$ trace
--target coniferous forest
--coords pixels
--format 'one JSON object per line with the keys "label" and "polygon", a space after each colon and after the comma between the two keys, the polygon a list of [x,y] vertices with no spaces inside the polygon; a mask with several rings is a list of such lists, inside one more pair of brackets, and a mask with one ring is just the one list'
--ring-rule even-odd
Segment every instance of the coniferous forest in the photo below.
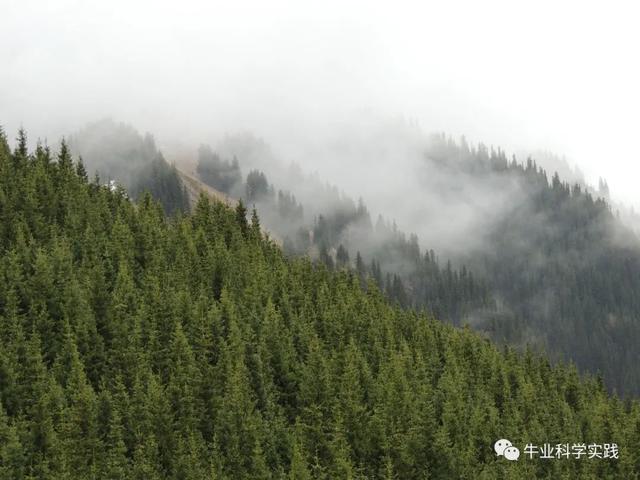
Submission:
{"label": "coniferous forest", "polygon": [[[269,184],[265,173],[252,171],[246,176],[244,199],[257,207],[269,229],[284,238],[283,249],[290,255],[309,255],[330,269],[352,268],[364,278],[371,277],[388,299],[402,306],[427,310],[437,318],[458,325],[468,324],[498,342],[545,352],[554,361],[574,362],[580,371],[602,375],[608,390],[623,396],[640,393],[640,357],[637,346],[640,341],[640,241],[636,233],[621,220],[608,201],[608,187],[601,181],[598,191],[582,183],[570,183],[538,166],[532,157],[521,162],[498,149],[470,145],[463,139],[457,142],[442,134],[424,139],[420,170],[426,190],[444,204],[460,202],[459,198],[475,194],[489,199],[500,189],[511,193],[489,216],[478,208],[473,212],[483,220],[474,235],[487,237],[478,245],[450,254],[446,263],[438,258],[441,253],[422,249],[416,234],[405,234],[392,223],[379,217],[375,225],[363,200],[356,202],[332,188],[316,188],[316,198],[330,198],[303,205],[297,203],[294,195]],[[301,212],[318,211],[318,203],[325,208],[311,218]],[[203,155],[199,163],[215,168]]]}
{"label": "coniferous forest", "polygon": [[[161,479],[249,479],[574,478],[597,479],[637,478],[640,473],[640,404],[608,394],[601,377],[581,377],[572,365],[552,365],[543,355],[497,346],[467,328],[454,328],[427,314],[390,303],[372,278],[349,269],[330,269],[307,258],[289,258],[262,231],[259,218],[240,202],[235,209],[202,196],[191,212],[170,215],[147,193],[134,202],[120,189],[111,189],[90,178],[83,164],[72,157],[64,141],[55,152],[42,145],[29,152],[23,131],[13,149],[1,134],[0,138],[0,479]],[[614,443],[620,447],[619,458],[527,459],[512,463],[494,455],[493,443],[505,437],[515,444]]]}
{"label": "coniferous forest", "polygon": [[125,188],[135,201],[148,191],[162,206],[166,213],[189,210],[189,199],[175,166],[168,163],[157,149],[154,138],[149,134],[142,136],[131,126],[108,119],[104,119],[89,124],[69,138],[68,144],[71,152],[82,158],[91,179],[96,175],[104,182],[112,182]]}
{"label": "coniferous forest", "polygon": [[513,344],[538,343],[555,359],[572,360],[581,370],[601,374],[610,390],[626,395],[637,396],[640,391],[640,376],[638,348],[640,337],[640,241],[636,233],[619,218],[608,202],[602,187],[597,191],[580,183],[571,184],[561,179],[557,173],[549,174],[530,157],[524,164],[507,158],[504,152],[480,146],[473,150],[463,142],[459,143],[441,137],[436,139],[430,153],[431,160],[446,169],[456,169],[472,177],[478,182],[501,180],[515,182],[523,197],[511,204],[489,234],[490,251],[469,252],[466,258],[467,264],[472,271],[486,280],[488,287],[507,307],[513,320],[486,325],[492,334]]}

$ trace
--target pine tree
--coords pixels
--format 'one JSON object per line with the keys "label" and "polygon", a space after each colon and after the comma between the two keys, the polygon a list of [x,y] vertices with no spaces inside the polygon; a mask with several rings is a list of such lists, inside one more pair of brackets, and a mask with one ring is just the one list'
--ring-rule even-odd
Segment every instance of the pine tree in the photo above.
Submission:
{"label": "pine tree", "polygon": [[235,212],[235,217],[236,221],[239,226],[242,233],[246,238],[247,233],[248,235],[249,228],[247,220],[247,210],[240,198],[236,207]]}
{"label": "pine tree", "polygon": [[131,478],[135,480],[160,480],[164,477],[160,469],[160,463],[158,457],[158,451],[157,443],[153,434],[149,434],[140,439],[140,443],[136,446],[133,458],[132,474]]}
{"label": "pine tree", "polygon": [[348,252],[345,247],[341,244],[340,244],[337,250],[336,256],[337,266],[340,268],[348,267],[349,265],[349,256]]}
{"label": "pine tree", "polygon": [[88,181],[88,175],[82,159],[82,157],[79,157],[76,168],[76,173],[84,182]]}
{"label": "pine tree", "polygon": [[294,433],[291,457],[291,463],[289,471],[289,480],[311,480],[312,477],[308,467],[308,462],[296,429]]}
{"label": "pine tree", "polygon": [[170,354],[168,392],[177,424],[184,434],[195,429],[202,407],[199,403],[196,393],[197,386],[200,382],[200,373],[195,363],[193,352],[183,331],[181,323],[177,322],[173,334],[170,347]]}
{"label": "pine tree", "polygon": [[25,161],[28,155],[28,151],[27,138],[26,131],[21,127],[18,132],[17,145],[14,151],[14,161]]}
{"label": "pine tree", "polygon": [[128,478],[129,472],[129,462],[127,456],[127,448],[124,441],[125,433],[121,415],[119,409],[112,399],[107,399],[109,410],[107,429],[105,441],[105,453],[103,460],[102,474],[105,478],[114,479],[124,479]]}
{"label": "pine tree", "polygon": [[0,404],[0,480],[18,480],[24,478],[25,466],[24,450],[19,438],[17,429],[14,425],[10,425],[7,417],[1,403]]}
{"label": "pine tree", "polygon": [[63,139],[62,139],[58,156],[58,171],[63,175],[69,175],[72,171],[73,163],[67,142]]}
{"label": "pine tree", "polygon": [[261,229],[260,222],[255,206],[252,210],[250,231],[252,238],[259,239],[261,238]]}
{"label": "pine tree", "polygon": [[10,154],[10,148],[6,134],[4,130],[0,124],[0,155],[6,158],[9,158]]}

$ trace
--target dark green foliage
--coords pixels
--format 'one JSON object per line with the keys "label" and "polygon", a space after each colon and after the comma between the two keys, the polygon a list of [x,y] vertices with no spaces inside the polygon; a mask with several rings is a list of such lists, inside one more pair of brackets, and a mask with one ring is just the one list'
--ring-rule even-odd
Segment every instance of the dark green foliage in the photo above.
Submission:
{"label": "dark green foliage", "polygon": [[[437,191],[429,193],[455,202],[481,192],[489,198],[498,190],[511,192],[505,204],[495,205],[486,222],[470,233],[479,240],[450,254],[454,263],[440,261],[432,250],[421,250],[417,236],[407,235],[380,216],[374,225],[362,200],[355,202],[331,187],[315,188],[311,182],[302,188],[315,192],[305,206],[305,212],[317,212],[311,224],[292,214],[279,215],[285,196],[278,195],[277,207],[271,195],[262,195],[256,206],[266,229],[280,236],[287,255],[307,255],[330,268],[355,268],[365,286],[368,277],[392,300],[400,305],[426,309],[437,317],[457,325],[469,324],[494,339],[524,348],[527,344],[548,352],[554,360],[571,360],[583,371],[600,372],[611,391],[626,395],[640,393],[640,371],[637,350],[640,339],[640,242],[613,214],[606,200],[609,195],[608,185],[601,179],[597,191],[581,185],[569,185],[556,174],[551,177],[530,158],[524,164],[505,157],[504,152],[480,146],[472,148],[463,139],[459,144],[443,136],[434,136],[428,144],[424,158],[424,175],[447,180],[431,183],[426,177],[424,186]],[[253,190],[265,192],[274,190],[263,173],[254,171],[248,180]]]}
{"label": "dark green foliage", "polygon": [[242,179],[238,162],[235,158],[231,161],[221,159],[218,154],[212,151],[210,147],[203,145],[199,148],[198,155],[197,173],[202,181],[220,191],[229,194],[236,194],[235,189],[241,185]]}
{"label": "dark green foliage", "polygon": [[298,204],[294,195],[289,192],[285,192],[279,189],[277,200],[277,208],[279,216],[284,219],[297,223],[301,223],[304,217],[302,205]]}
{"label": "dark green foliage", "polygon": [[349,266],[349,256],[348,252],[342,244],[340,244],[337,249],[336,256],[337,265],[342,268]]}
{"label": "dark green foliage", "polygon": [[78,175],[83,176],[96,173],[105,182],[113,181],[115,186],[120,185],[136,200],[140,200],[145,192],[150,192],[153,197],[160,202],[166,213],[185,212],[189,210],[189,197],[176,168],[165,160],[157,148],[153,137],[149,134],[142,136],[133,128],[127,125],[109,120],[103,120],[89,125],[70,138],[71,149],[82,157],[82,164],[78,164]]}
{"label": "dark green foliage", "polygon": [[157,158],[141,169],[134,184],[130,188],[130,192],[134,199],[139,199],[145,192],[149,192],[153,198],[158,200],[167,214],[172,214],[179,211],[184,212],[189,211],[189,198],[185,186],[183,185],[176,167],[167,163],[160,154]]}
{"label": "dark green foliage", "polygon": [[[249,226],[243,205],[235,210],[202,197],[191,215],[166,217],[148,195],[135,205],[120,192],[89,182],[65,161],[51,161],[47,151],[9,153],[0,147],[0,477],[15,480],[30,478],[242,479],[423,478],[636,478],[640,472],[636,456],[640,443],[640,405],[609,397],[598,379],[580,379],[574,368],[554,366],[539,356],[498,349],[472,331],[442,324],[429,316],[391,306],[370,279],[363,290],[360,277],[347,270],[330,271],[305,259],[287,260],[276,245],[260,236],[257,216]],[[521,446],[526,442],[616,442],[621,448],[620,460],[536,461],[509,462],[496,458],[491,445],[502,436]],[[389,285],[401,296],[400,287],[392,276]],[[365,263],[356,254],[356,264],[362,269]]]}
{"label": "dark green foliage", "polygon": [[[313,225],[305,224],[302,205],[298,204],[293,194],[279,190],[277,197],[265,174],[253,169],[246,178],[244,197],[256,207],[266,228],[283,239],[283,248],[287,255],[296,256],[308,255],[324,264],[330,269],[355,267],[364,283],[369,275],[390,299],[401,305],[427,309],[436,316],[458,325],[467,321],[470,315],[496,317],[495,304],[483,280],[475,277],[463,266],[460,272],[450,266],[442,269],[432,250],[422,254],[415,234],[407,236],[392,224],[379,217],[374,228],[368,210],[361,199],[356,203],[333,187],[326,186],[317,194],[324,199],[326,211],[315,218]],[[366,253],[367,258],[371,258],[371,268],[351,264],[349,247]],[[384,283],[383,278],[388,272],[390,281]]]}
{"label": "dark green foliage", "polygon": [[[640,391],[640,373],[638,351],[640,339],[640,240],[616,218],[605,199],[596,196],[586,187],[577,184],[572,186],[562,181],[556,172],[551,178],[530,158],[523,164],[507,159],[502,151],[490,151],[482,145],[472,150],[465,143],[458,144],[443,137],[435,137],[429,153],[431,161],[439,163],[443,169],[471,172],[476,183],[488,182],[517,185],[520,196],[513,200],[489,235],[490,251],[471,252],[465,260],[472,270],[485,278],[493,294],[501,299],[504,306],[497,315],[489,316],[482,322],[495,338],[517,344],[532,343],[542,347],[556,359],[572,360],[581,370],[601,373],[607,385],[618,393],[637,395]],[[608,195],[608,187],[602,180],[598,190]]]}
{"label": "dark green foliage", "polygon": [[273,200],[274,194],[273,190],[268,183],[265,174],[257,170],[251,170],[247,176],[246,184],[245,185],[246,197],[247,202],[253,203],[263,201],[269,199]]}

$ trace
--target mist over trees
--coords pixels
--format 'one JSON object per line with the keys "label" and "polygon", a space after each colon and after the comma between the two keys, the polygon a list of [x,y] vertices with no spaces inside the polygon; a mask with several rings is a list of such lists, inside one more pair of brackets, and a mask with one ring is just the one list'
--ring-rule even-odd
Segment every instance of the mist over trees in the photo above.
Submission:
{"label": "mist over trees", "polygon": [[[431,313],[459,325],[472,311],[476,316],[485,310],[496,310],[485,285],[474,277],[464,266],[458,272],[450,263],[441,267],[433,251],[422,252],[416,235],[406,236],[395,224],[379,217],[374,225],[369,212],[361,198],[357,203],[334,187],[303,176],[296,183],[298,190],[303,189],[305,198],[310,199],[307,205],[299,204],[293,194],[287,190],[276,189],[263,171],[252,169],[243,184],[235,181],[222,190],[226,194],[240,193],[246,204],[256,206],[266,229],[281,239],[285,253],[292,256],[305,255],[331,269],[355,269],[364,285],[369,276],[391,300],[405,307],[427,308]],[[201,179],[215,188],[221,185],[206,181],[226,174],[231,163],[220,160],[216,154],[210,153],[206,158],[217,158],[216,163],[207,163],[211,167],[217,165],[221,172]],[[242,168],[237,159],[235,172]],[[316,212],[313,218],[309,218],[309,212]],[[212,150],[201,148],[200,152]]]}
{"label": "mist over trees", "polygon": [[[395,223],[380,216],[374,221],[367,205],[294,166],[284,167],[264,141],[247,133],[226,137],[213,149],[206,145],[200,146],[196,171],[202,181],[258,210],[263,226],[279,240],[288,256],[306,255],[332,269],[354,269],[364,285],[370,277],[389,299],[407,308],[421,308],[456,325],[468,324],[497,341],[523,347],[527,345],[546,352],[555,360],[573,360],[581,370],[602,374],[608,387],[621,394],[637,394],[640,389],[640,373],[634,348],[639,338],[637,297],[640,290],[638,241],[634,233],[618,219],[608,202],[610,191],[605,179],[595,189],[585,184],[580,172],[568,166],[565,160],[543,151],[543,163],[569,173],[578,182],[571,184],[556,173],[551,175],[530,157],[523,163],[499,150],[454,141],[442,135],[423,137],[422,155],[413,172],[423,193],[408,185],[407,194],[423,200],[412,208],[423,212],[413,224],[423,237],[404,233]],[[82,145],[87,172],[104,171],[118,177],[135,200],[146,190],[161,202],[166,213],[190,208],[178,171],[164,160],[151,136],[142,137],[131,127],[103,120],[70,138],[71,146]],[[406,143],[404,150],[416,149],[417,132],[399,129],[381,140],[389,151],[395,137]],[[458,224],[449,231],[440,228],[443,217]],[[441,249],[423,248],[427,244],[444,245]],[[274,177],[284,183],[271,183],[271,164]],[[407,223],[407,212],[398,212],[399,216]],[[247,155],[247,167],[238,154]]]}
{"label": "mist over trees", "polygon": [[[424,139],[422,155],[415,172],[426,199],[431,201],[415,227],[427,234],[422,243],[438,238],[440,217],[449,215],[450,222],[469,223],[458,230],[466,236],[450,236],[449,247],[440,252],[422,249],[418,236],[405,234],[392,222],[379,217],[375,223],[362,199],[356,202],[335,188],[299,173],[290,188],[306,199],[295,219],[279,206],[282,196],[295,194],[269,182],[268,164],[249,173],[242,196],[257,207],[264,225],[282,238],[284,250],[291,255],[307,255],[333,269],[354,268],[363,279],[370,277],[390,299],[406,307],[423,308],[456,325],[468,324],[497,341],[544,350],[554,359],[572,360],[583,371],[602,374],[609,388],[623,394],[637,394],[640,389],[640,371],[635,346],[640,340],[640,308],[640,244],[635,234],[616,217],[608,203],[609,191],[605,179],[594,189],[582,183],[569,184],[557,172],[551,175],[530,158],[523,162],[508,157],[502,150],[456,142],[441,134]],[[575,173],[574,179],[585,180],[563,160],[546,153],[545,162]],[[274,162],[277,175],[282,179],[281,166]],[[415,141],[408,134],[404,140]]]}
{"label": "mist over trees", "polygon": [[231,161],[221,159],[219,155],[213,152],[210,147],[203,145],[198,149],[198,156],[197,173],[203,181],[218,190],[225,193],[232,194],[237,194],[236,189],[241,181],[241,175],[238,162],[235,158]]}
{"label": "mist over trees", "polygon": [[491,1],[362,2],[109,0],[105,2],[5,0],[0,7],[0,480],[470,480],[533,479],[640,480],[640,160],[636,143],[640,105],[638,2],[525,2]]}
{"label": "mist over trees", "polygon": [[96,175],[104,182],[113,181],[123,186],[134,199],[141,198],[144,192],[149,191],[155,199],[159,200],[166,213],[184,212],[189,209],[189,197],[175,166],[169,164],[158,150],[151,134],[141,135],[131,126],[108,119],[89,124],[69,137],[68,142],[73,154],[81,156],[90,176]]}
{"label": "mist over trees", "polygon": [[[601,372],[609,386],[620,392],[637,395],[640,385],[637,347],[640,331],[640,303],[640,243],[634,233],[618,221],[604,198],[595,198],[578,184],[571,186],[554,174],[549,180],[546,173],[530,160],[524,165],[508,162],[499,153],[486,158],[481,152],[467,157],[470,161],[494,172],[498,170],[517,179],[528,200],[513,205],[513,209],[497,226],[488,239],[496,251],[489,253],[471,252],[470,266],[485,278],[523,322],[534,337],[542,337],[545,347],[553,356],[573,360],[582,369]],[[531,341],[525,334],[520,341]]]}
{"label": "mist over trees", "polygon": [[[632,478],[640,473],[635,453],[640,446],[638,403],[610,397],[599,378],[580,378],[574,367],[554,366],[537,354],[497,348],[469,329],[454,328],[424,314],[390,305],[371,278],[364,286],[356,270],[332,270],[304,258],[287,258],[276,244],[263,237],[257,215],[250,220],[241,201],[235,210],[202,196],[191,214],[168,217],[149,194],[134,203],[124,193],[88,179],[84,165],[73,161],[64,142],[56,154],[41,146],[29,153],[23,131],[13,151],[0,130],[0,434],[0,478],[137,478],[141,479],[264,478],[532,478]],[[495,456],[491,445],[503,436],[518,444],[552,442],[615,443],[620,446],[619,458],[546,461],[538,459],[509,462]]]}

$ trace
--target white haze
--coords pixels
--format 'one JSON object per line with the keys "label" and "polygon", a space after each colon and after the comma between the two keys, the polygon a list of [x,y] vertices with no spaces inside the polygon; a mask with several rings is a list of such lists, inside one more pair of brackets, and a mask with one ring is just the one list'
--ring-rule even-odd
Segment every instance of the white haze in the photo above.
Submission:
{"label": "white haze", "polygon": [[[419,132],[441,131],[517,151],[551,151],[578,165],[591,183],[604,175],[617,199],[640,206],[637,182],[640,160],[635,143],[640,96],[638,9],[633,2],[460,2],[277,2],[114,1],[110,2],[2,0],[0,4],[0,123],[11,136],[23,124],[31,135],[53,141],[93,120],[107,116],[127,122],[141,130],[153,132],[161,148],[196,148],[199,143],[214,143],[229,133],[248,130],[265,139],[282,163],[296,162],[306,171],[314,171],[355,197],[362,195],[372,211],[401,219],[407,231],[420,222],[419,215],[440,205],[429,204],[429,197],[410,196],[420,188],[414,167],[420,153]],[[447,212],[442,223],[428,227],[455,237],[475,221],[465,209]],[[505,191],[485,201],[487,212],[507,200]],[[486,192],[475,192],[482,203]],[[422,208],[407,208],[418,201]]]}

